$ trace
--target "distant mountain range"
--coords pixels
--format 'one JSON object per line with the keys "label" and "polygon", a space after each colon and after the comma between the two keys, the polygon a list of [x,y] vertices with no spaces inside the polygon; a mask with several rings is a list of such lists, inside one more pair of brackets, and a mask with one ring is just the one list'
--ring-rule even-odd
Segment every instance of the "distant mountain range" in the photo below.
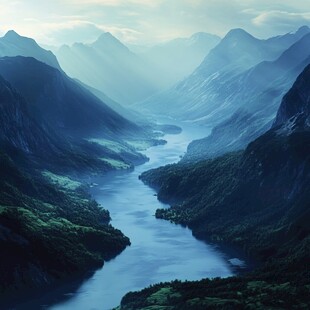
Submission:
{"label": "distant mountain range", "polygon": [[298,75],[309,62],[310,53],[309,36],[310,29],[306,26],[300,28],[297,32],[264,40],[258,40],[243,30],[237,29],[230,31],[225,37],[207,56],[199,67],[187,78],[169,90],[156,95],[137,105],[138,109],[160,114],[164,113],[177,118],[202,124],[208,126],[215,127],[210,137],[200,141],[192,143],[189,148],[186,159],[202,158],[206,156],[212,157],[226,152],[243,148],[251,141],[270,128],[273,119],[280,104],[281,98],[290,87]]}
{"label": "distant mountain range", "polygon": [[[133,163],[144,162],[145,158],[126,142],[130,140],[146,140],[151,139],[151,134],[115,112],[77,82],[67,77],[64,73],[33,58],[17,56],[0,58],[0,74],[4,79],[13,95],[3,93],[4,98],[16,98],[9,107],[5,106],[1,107],[3,120],[2,125],[7,146],[14,154],[18,151],[27,155],[36,155],[36,161],[44,162],[48,157],[47,165],[53,164],[55,170],[58,164],[63,169],[70,169],[82,171],[86,169],[105,171],[111,169],[110,159],[116,160],[124,166],[130,167]],[[115,151],[115,144],[123,151]]]}
{"label": "distant mountain range", "polygon": [[89,91],[60,71],[54,68],[40,62],[33,58],[17,57],[7,57],[1,59],[0,66],[0,74],[18,90],[26,99],[29,104],[29,109],[32,116],[42,125],[47,124],[55,130],[72,134],[76,132],[80,137],[93,135],[112,136],[129,135],[131,130],[133,132],[138,132],[139,128],[135,125],[119,115],[102,102]]}
{"label": "distant mountain range", "polygon": [[217,124],[229,115],[222,113],[220,116],[214,113],[223,106],[231,106],[230,97],[239,94],[238,89],[228,90],[224,87],[229,87],[231,82],[242,73],[263,61],[275,61],[283,52],[309,32],[309,28],[302,27],[294,34],[287,35],[266,40],[260,40],[241,29],[235,29],[230,31],[221,41],[205,58],[201,64],[192,74],[169,90],[154,96],[139,104],[137,106],[154,113],[161,113],[163,110],[171,116],[187,120],[204,122],[207,125]]}
{"label": "distant mountain range", "polygon": [[[0,57],[6,57],[4,56],[12,57],[17,56],[32,57],[50,66],[62,71],[55,55],[50,51],[48,51],[38,45],[35,40],[25,37],[19,35],[13,30],[11,30],[6,33],[4,37],[0,38]],[[122,116],[133,114],[131,115],[135,115],[134,119],[135,121],[138,113],[131,112],[127,109],[123,107],[118,103],[108,97],[105,93],[87,85],[88,84],[82,84],[83,88],[87,88],[94,94],[99,96],[100,100],[109,105],[113,110],[118,108],[118,112],[123,112]],[[114,42],[118,49],[129,50],[113,37],[111,35],[111,41],[109,46],[106,46],[110,53],[114,54],[112,46]],[[100,42],[96,42],[96,46],[100,49],[99,43],[104,40],[102,35]]]}
{"label": "distant mountain range", "polygon": [[209,50],[217,44],[219,40],[218,37],[202,33],[195,35],[188,39],[178,39],[152,48],[143,53],[137,54],[133,53],[122,43],[109,33],[104,33],[92,44],[87,45],[81,43],[77,43],[72,46],[62,46],[56,53],[58,59],[62,67],[69,76],[76,78],[89,85],[101,91],[116,101],[124,105],[132,104],[142,100],[159,91],[172,85],[194,70],[200,63]]}
{"label": "distant mountain range", "polygon": [[291,86],[296,78],[310,62],[310,34],[307,34],[290,47],[275,61],[265,61],[244,72],[222,87],[223,94],[231,94],[227,98],[224,104],[220,105],[214,109],[212,117],[220,119],[222,115],[232,115],[217,125],[213,130],[210,136],[200,141],[193,142],[189,147],[186,159],[202,158],[206,156],[212,157],[227,152],[243,148],[250,142],[264,132],[268,130],[271,126],[281,99]]}
{"label": "distant mountain range", "polygon": [[113,99],[124,104],[128,104],[145,97],[150,93],[155,91],[149,80],[145,78],[145,67],[137,56],[118,40],[109,33],[104,33],[92,44],[88,45],[80,43],[76,43],[72,47],[66,46],[62,46],[56,54],[65,72],[70,76],[76,78],[89,85],[103,92]]}

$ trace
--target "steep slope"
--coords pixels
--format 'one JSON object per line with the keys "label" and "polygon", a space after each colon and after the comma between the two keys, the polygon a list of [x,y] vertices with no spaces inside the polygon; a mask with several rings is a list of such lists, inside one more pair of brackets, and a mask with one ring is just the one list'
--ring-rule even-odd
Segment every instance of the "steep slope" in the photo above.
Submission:
{"label": "steep slope", "polygon": [[275,45],[280,46],[282,43],[282,49],[284,50],[288,48],[288,46],[290,46],[296,42],[296,38],[297,40],[309,33],[309,28],[307,25],[303,25],[305,26],[301,26],[294,34],[294,32],[288,33],[284,35],[280,35],[266,40],[269,41],[273,41],[273,42],[277,41],[277,44]]}
{"label": "steep slope", "polygon": [[[60,67],[56,58],[51,52],[44,49],[39,46],[33,39],[25,37],[18,35],[15,31],[11,30],[2,38],[0,38],[0,57],[6,57],[19,56],[32,57],[61,71]],[[123,112],[120,114],[126,118],[126,114],[130,114],[130,111],[122,107],[122,106],[111,99],[103,93],[94,89],[88,89],[92,91],[91,92],[95,91],[99,93],[97,96],[102,101],[107,104],[110,108],[118,113]],[[110,48],[110,53],[113,53],[111,46]],[[88,86],[84,84],[83,87],[87,88]],[[113,43],[117,46],[117,41]],[[127,49],[123,45],[123,49]],[[120,54],[119,57],[123,57]],[[122,49],[121,45],[119,48]]]}
{"label": "steep slope", "polygon": [[[240,92],[240,88],[244,89],[241,80],[249,74],[248,70],[263,61],[274,61],[288,48],[295,42],[300,40],[305,31],[300,30],[293,35],[285,36],[281,39],[258,40],[241,29],[236,29],[229,32],[223,39],[208,55],[197,69],[187,78],[169,90],[153,97],[139,104],[139,108],[144,108],[152,112],[158,113],[165,112],[172,116],[188,120],[201,122],[210,126],[218,124],[228,117],[242,105],[244,106],[248,103],[242,98],[241,102],[237,101],[237,95],[239,100],[243,93]],[[256,79],[262,79],[259,75]],[[237,106],[234,105],[238,102]]]}
{"label": "steep slope", "polygon": [[35,153],[42,149],[47,154],[53,151],[54,147],[49,135],[36,124],[36,122],[31,119],[27,110],[27,105],[23,97],[13,89],[11,85],[0,76],[0,140],[1,148],[12,147],[26,153]]}
{"label": "steep slope", "polygon": [[60,70],[61,69],[57,60],[54,54],[50,51],[48,51],[40,47],[33,39],[21,36],[14,31],[10,29],[4,37],[0,38],[0,57],[9,56],[11,57],[16,56],[33,57],[40,61]]}
{"label": "steep slope", "polygon": [[194,71],[201,63],[205,57],[210,51],[213,48],[219,43],[220,39],[219,37],[208,33],[201,32],[193,34],[190,38],[178,38],[155,46],[140,54],[140,56],[147,60],[147,62],[151,64],[151,69],[154,76],[157,80],[156,82],[160,89],[166,89],[183,79]]}
{"label": "steep slope", "polygon": [[236,77],[221,88],[224,93],[230,94],[229,98],[213,110],[212,117],[220,118],[221,115],[227,115],[232,114],[232,116],[217,125],[213,130],[210,136],[202,140],[193,142],[189,147],[187,155],[185,159],[189,160],[215,156],[227,152],[245,148],[248,143],[270,128],[282,98],[292,85],[296,78],[310,62],[310,34],[307,34],[288,49],[275,61],[271,62],[263,62]]}
{"label": "steep slope", "polygon": [[139,128],[119,115],[111,109],[103,104],[100,100],[76,82],[70,79],[63,73],[32,58],[18,57],[4,57],[0,62],[0,74],[22,93],[29,103],[31,112],[40,124],[47,123],[52,127],[59,131],[67,131],[71,133],[77,132],[83,135],[88,135],[98,133],[105,135],[109,135],[126,134],[132,132],[138,132]]}
{"label": "steep slope", "polygon": [[75,43],[72,47],[66,46],[61,47],[56,54],[62,67],[69,76],[76,78],[89,85],[101,91],[114,100],[123,104],[130,104],[148,96],[152,92],[156,91],[150,80],[151,74],[149,74],[145,64],[142,60],[119,41],[109,33],[104,33],[99,37],[97,41],[90,45],[85,45],[81,43]]}
{"label": "steep slope", "polygon": [[282,101],[281,105],[279,109],[274,123],[272,128],[279,130],[280,127],[280,132],[287,134],[297,131],[304,131],[309,130],[310,126],[310,89],[309,85],[310,77],[310,71],[309,66],[298,79],[288,93],[284,97]]}
{"label": "steep slope", "polygon": [[[152,306],[171,307],[168,309],[203,309],[208,306],[213,309],[250,308],[262,309],[271,308],[284,309],[291,308],[301,309],[309,307],[310,284],[309,270],[306,266],[309,261],[310,231],[308,223],[310,219],[310,128],[309,124],[310,110],[310,66],[308,66],[298,78],[292,88],[283,99],[273,128],[250,144],[244,152],[233,153],[214,159],[186,165],[180,163],[144,173],[141,177],[147,184],[157,188],[159,199],[174,203],[170,209],[157,210],[156,216],[189,226],[197,237],[218,242],[228,242],[237,245],[261,261],[261,266],[249,274],[222,280],[203,280],[199,282],[185,283],[176,282],[156,286],[138,293],[128,294],[123,300],[120,309],[133,309],[138,305],[140,310]],[[160,301],[154,297],[161,295]]]}
{"label": "steep slope", "polygon": [[252,141],[260,135],[270,129],[271,125],[269,118],[266,124],[262,124],[260,118],[249,112],[245,109],[239,109],[229,118],[213,128],[210,135],[205,138],[193,141],[188,145],[186,153],[182,159],[183,162],[188,162],[199,161],[203,159],[216,157],[226,153],[243,149]]}

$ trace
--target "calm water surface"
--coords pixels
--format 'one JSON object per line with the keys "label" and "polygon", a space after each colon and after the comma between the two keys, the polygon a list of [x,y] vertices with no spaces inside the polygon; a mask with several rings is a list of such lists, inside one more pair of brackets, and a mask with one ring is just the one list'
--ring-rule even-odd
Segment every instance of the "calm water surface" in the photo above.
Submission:
{"label": "calm water surface", "polygon": [[131,173],[110,174],[96,181],[98,185],[92,188],[92,194],[99,203],[110,211],[113,226],[119,229],[130,238],[132,245],[114,259],[106,263],[102,269],[95,272],[93,276],[82,284],[78,290],[70,295],[68,299],[45,308],[52,310],[99,310],[111,309],[119,304],[122,296],[129,291],[138,290],[155,283],[177,279],[184,280],[196,280],[206,277],[226,277],[232,275],[233,271],[228,261],[231,257],[224,256],[219,250],[203,242],[196,240],[188,229],[162,220],[154,218],[155,209],[167,206],[158,201],[154,191],[139,181],[138,176],[144,171],[167,164],[177,162],[184,153],[189,142],[194,139],[206,136],[209,130],[203,128],[189,128],[185,126],[181,135],[166,135],[167,145],[149,148],[145,153],[151,160],[147,163],[138,167]]}

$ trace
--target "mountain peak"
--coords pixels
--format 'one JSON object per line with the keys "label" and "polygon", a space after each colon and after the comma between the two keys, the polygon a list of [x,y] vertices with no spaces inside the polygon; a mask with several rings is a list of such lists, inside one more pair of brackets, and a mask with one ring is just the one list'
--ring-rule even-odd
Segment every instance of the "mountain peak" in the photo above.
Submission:
{"label": "mountain peak", "polygon": [[109,32],[105,32],[101,34],[99,38],[101,37],[104,38],[110,38],[117,39]]}
{"label": "mountain peak", "polygon": [[98,42],[119,42],[120,44],[120,41],[109,32],[104,32],[106,33],[102,33],[99,37],[95,43]]}
{"label": "mountain peak", "polygon": [[1,47],[0,50],[0,56],[2,57],[7,56],[12,57],[14,56],[33,57],[40,61],[60,70],[61,70],[58,62],[56,58],[51,51],[48,51],[39,46],[35,40],[31,38],[19,35],[18,33],[13,30],[9,30],[4,36],[0,38]]}
{"label": "mountain peak", "polygon": [[226,35],[224,39],[233,39],[231,38],[238,39],[254,39],[254,37],[243,29],[239,28],[237,28],[229,31]]}
{"label": "mountain peak", "polygon": [[37,45],[36,41],[34,39],[27,37],[23,36],[19,34],[15,31],[13,30],[9,30],[4,36],[2,39],[5,41],[8,41],[15,44],[26,44]]}
{"label": "mountain peak", "polygon": [[106,48],[113,48],[124,49],[128,50],[128,48],[120,41],[109,32],[104,32],[106,33],[102,33],[99,37],[92,45],[93,47]]}
{"label": "mountain peak", "polygon": [[4,36],[4,38],[9,39],[19,38],[21,37],[18,33],[13,30],[9,30]]}

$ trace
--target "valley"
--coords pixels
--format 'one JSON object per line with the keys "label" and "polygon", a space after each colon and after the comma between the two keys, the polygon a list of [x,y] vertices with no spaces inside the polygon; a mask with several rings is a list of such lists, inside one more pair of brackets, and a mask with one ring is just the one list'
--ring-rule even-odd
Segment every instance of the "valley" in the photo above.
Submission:
{"label": "valley", "polygon": [[[47,5],[56,12],[44,16],[51,23],[43,23],[32,17],[47,8],[43,2],[14,23],[29,23],[22,31],[0,25],[0,116],[0,308],[6,310],[111,310],[309,309],[310,305],[310,212],[310,29],[306,21],[282,24],[284,31],[267,27],[263,35],[263,24],[281,11],[272,9],[253,18],[247,28],[235,22],[229,27],[204,27],[202,33],[199,22],[205,23],[205,8],[195,15],[191,28],[181,34],[182,23],[171,28],[164,24],[184,20],[194,11],[210,3],[200,1],[180,4],[161,1],[97,1],[93,2],[70,0],[60,8],[57,1]],[[139,19],[153,11],[161,18],[153,29],[145,22],[119,27],[122,19]],[[223,16],[236,8],[243,17],[264,12],[228,4]],[[106,22],[115,15],[119,17],[113,26],[98,23],[99,17]],[[31,36],[26,35],[34,24],[41,24]],[[143,7],[139,14],[130,10],[134,7]],[[175,11],[178,6],[187,7],[187,11]],[[7,6],[0,3],[0,16]],[[141,33],[130,28],[145,28]],[[209,10],[220,7],[214,3]]]}
{"label": "valley", "polygon": [[202,274],[206,277],[227,277],[239,271],[228,261],[231,259],[244,259],[242,254],[225,253],[214,244],[209,244],[196,240],[188,229],[154,218],[155,209],[165,207],[162,203],[158,202],[153,190],[143,184],[137,177],[144,171],[165,164],[173,163],[179,161],[179,156],[184,154],[188,141],[205,135],[209,129],[197,128],[184,124],[182,133],[177,135],[166,135],[167,144],[150,148],[143,153],[150,159],[147,163],[135,168],[134,172],[112,172],[103,177],[92,180],[94,185],[91,189],[92,196],[103,206],[108,206],[112,220],[111,224],[130,238],[131,245],[116,258],[105,263],[104,267],[98,270],[75,291],[69,288],[61,294],[51,292],[42,298],[19,307],[17,309],[35,308],[44,305],[49,309],[84,309],[88,307],[96,309],[110,309],[118,305],[123,295],[129,290],[134,289],[138,290],[146,286],[160,282],[173,280],[177,278],[181,280],[199,280]]}

